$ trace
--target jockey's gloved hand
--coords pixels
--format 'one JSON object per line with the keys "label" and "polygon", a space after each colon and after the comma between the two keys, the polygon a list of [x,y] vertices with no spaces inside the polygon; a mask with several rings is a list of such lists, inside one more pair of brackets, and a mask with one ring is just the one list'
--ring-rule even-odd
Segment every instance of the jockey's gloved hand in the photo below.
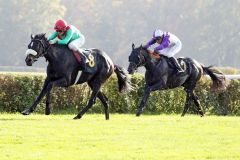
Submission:
{"label": "jockey's gloved hand", "polygon": [[154,53],[158,54],[158,52],[155,48],[153,52]]}
{"label": "jockey's gloved hand", "polygon": [[53,44],[57,43],[57,40],[51,40],[50,39],[49,44]]}

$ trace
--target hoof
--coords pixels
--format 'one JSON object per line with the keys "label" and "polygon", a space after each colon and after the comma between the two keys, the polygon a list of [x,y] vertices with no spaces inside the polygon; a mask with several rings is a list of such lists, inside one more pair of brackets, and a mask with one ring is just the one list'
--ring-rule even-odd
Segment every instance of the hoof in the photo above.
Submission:
{"label": "hoof", "polygon": [[50,115],[50,110],[46,110],[48,111],[45,111],[45,115]]}
{"label": "hoof", "polygon": [[23,115],[28,115],[32,112],[28,109],[25,110],[21,112]]}
{"label": "hoof", "polygon": [[143,109],[138,109],[136,115],[138,118],[140,116],[143,111]]}
{"label": "hoof", "polygon": [[109,115],[107,115],[106,117],[105,115],[105,120],[109,120]]}
{"label": "hoof", "polygon": [[82,117],[78,115],[72,119],[76,120],[81,118]]}
{"label": "hoof", "polygon": [[142,113],[137,113],[136,115],[138,118],[141,114]]}
{"label": "hoof", "polygon": [[201,111],[199,111],[200,116],[203,117],[204,117],[204,113]]}

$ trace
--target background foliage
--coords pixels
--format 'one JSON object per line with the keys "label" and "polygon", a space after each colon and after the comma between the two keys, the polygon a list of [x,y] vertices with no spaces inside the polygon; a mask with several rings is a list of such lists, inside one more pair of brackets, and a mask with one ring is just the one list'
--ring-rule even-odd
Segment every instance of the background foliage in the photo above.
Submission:
{"label": "background foliage", "polygon": [[[170,2],[166,0],[130,0],[104,0],[100,1],[96,0],[70,0],[50,0],[41,0],[37,2],[30,0],[0,0],[0,13],[1,17],[0,26],[0,57],[0,66],[25,66],[24,61],[24,54],[30,39],[30,34],[45,33],[48,35],[52,32],[54,23],[59,18],[63,18],[80,29],[86,37],[86,43],[85,47],[102,49],[111,56],[116,63],[123,66],[127,65],[127,58],[131,50],[131,45],[133,41],[138,45],[145,42],[151,38],[153,30],[157,28],[174,33],[180,38],[183,44],[182,51],[176,56],[185,56],[194,58],[206,65],[229,66],[239,68],[240,50],[239,40],[240,34],[239,25],[240,12],[239,8],[240,2],[239,0],[224,1],[214,0],[203,1],[199,0],[195,1],[189,0],[173,0]],[[44,61],[40,61],[34,67],[45,66]]]}
{"label": "background foliage", "polygon": [[[0,110],[8,112],[20,112],[31,105],[38,95],[43,84],[44,78],[44,74],[10,74],[2,73],[0,76]],[[210,91],[210,86],[211,80],[204,78],[198,83],[196,92],[204,109],[207,114],[224,115],[240,115],[239,106],[240,108],[240,80],[231,80],[230,84],[226,91],[222,93],[215,93]],[[122,94],[118,93],[118,89],[116,76],[112,76],[103,87],[103,90],[106,94],[109,100],[110,110],[111,113],[135,113],[137,107],[143,95],[144,80],[142,74],[137,74],[132,77],[132,82],[136,89],[126,94]],[[83,84],[66,88],[54,88],[51,97],[51,105],[54,113],[76,113],[85,106],[90,95],[90,91],[87,85]],[[185,101],[185,93],[182,87],[175,89],[152,92],[144,111],[145,114],[162,114],[164,113],[169,114],[174,113],[178,114],[182,112]],[[89,111],[93,113],[103,113],[103,107],[100,101],[98,99],[96,103]],[[43,99],[38,106],[36,111],[42,113],[44,112],[45,103]],[[195,107],[193,103],[189,113],[195,113]]]}

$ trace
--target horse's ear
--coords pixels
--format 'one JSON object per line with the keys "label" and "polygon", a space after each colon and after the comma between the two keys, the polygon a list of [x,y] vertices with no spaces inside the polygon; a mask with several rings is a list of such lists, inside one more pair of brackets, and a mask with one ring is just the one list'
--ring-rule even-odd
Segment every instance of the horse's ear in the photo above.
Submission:
{"label": "horse's ear", "polygon": [[35,36],[31,34],[31,39],[35,38],[33,37]]}
{"label": "horse's ear", "polygon": [[43,32],[42,37],[45,37],[46,33],[44,33]]}
{"label": "horse's ear", "polygon": [[143,47],[141,43],[140,48],[141,50]]}
{"label": "horse's ear", "polygon": [[136,49],[135,48],[135,44],[133,42],[132,44],[132,50]]}

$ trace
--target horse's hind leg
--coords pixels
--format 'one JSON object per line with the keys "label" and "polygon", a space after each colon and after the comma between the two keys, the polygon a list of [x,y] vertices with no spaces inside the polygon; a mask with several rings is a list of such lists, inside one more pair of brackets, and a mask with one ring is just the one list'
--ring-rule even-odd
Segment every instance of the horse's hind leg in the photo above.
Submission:
{"label": "horse's hind leg", "polygon": [[190,92],[192,92],[187,90],[186,92],[187,94],[186,96],[186,100],[183,112],[181,116],[183,117],[186,113],[188,111],[191,99],[191,97],[190,99],[191,95]]}
{"label": "horse's hind leg", "polygon": [[105,116],[106,120],[110,119],[109,118],[109,112],[108,99],[103,92],[99,91],[98,95],[97,96],[101,101],[104,106]]}
{"label": "horse's hind leg", "polygon": [[195,92],[193,90],[192,94],[192,98],[194,102],[197,107],[197,110],[198,112],[201,116],[202,118],[204,115],[204,113],[202,107],[201,107],[199,99]]}
{"label": "horse's hind leg", "polygon": [[82,111],[78,113],[79,114],[72,119],[80,119],[92,106],[95,102],[96,100],[96,98],[99,92],[101,86],[99,82],[97,81],[93,81],[88,83],[92,90],[92,94],[91,94],[90,98],[86,107],[82,109]]}

